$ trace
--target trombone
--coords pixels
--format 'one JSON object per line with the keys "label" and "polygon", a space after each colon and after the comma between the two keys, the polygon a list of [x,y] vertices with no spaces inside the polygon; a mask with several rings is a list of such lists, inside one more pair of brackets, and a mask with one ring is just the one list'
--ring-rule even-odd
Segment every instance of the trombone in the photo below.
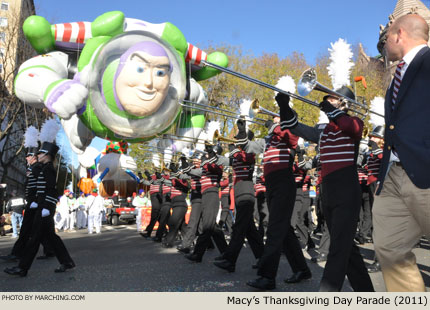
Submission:
{"label": "trombone", "polygon": [[[379,113],[370,110],[366,105],[362,104],[355,100],[353,100],[335,91],[330,89],[323,85],[317,82],[317,76],[314,68],[309,68],[303,72],[300,80],[297,86],[298,93],[302,96],[306,96],[313,90],[321,91],[330,95],[341,98],[341,101],[344,101],[348,109],[353,112],[361,115],[365,117],[369,113],[371,113],[384,118],[384,116]],[[355,109],[351,109],[348,105],[352,104],[358,107],[358,108],[367,111],[364,113],[360,112]]]}
{"label": "trombone", "polygon": [[[302,94],[302,96],[286,91],[269,84],[242,74],[212,63],[202,60],[201,63],[204,66],[210,67],[229,74],[243,79],[253,83],[267,88],[280,93],[290,96],[290,97],[304,102],[319,108],[319,103],[306,98]],[[316,77],[315,70],[311,69],[308,69],[303,73],[298,85],[297,88],[300,89],[300,88],[309,89],[308,93],[313,90],[317,82],[316,81]],[[349,108],[349,110],[365,117],[368,113],[372,113],[379,116],[384,117],[384,116],[378,113],[371,111],[368,107],[346,97],[325,87],[320,89],[318,88],[316,89],[325,92],[329,91],[329,94],[331,94],[341,98],[352,104],[356,105],[367,112],[363,113],[357,110]],[[300,84],[312,81],[312,76],[315,81],[315,85],[314,84],[312,88],[312,83],[304,84],[302,85]],[[314,71],[312,75],[310,70]],[[305,79],[309,77],[309,80]],[[317,83],[321,86],[323,85]]]}
{"label": "trombone", "polygon": [[251,104],[250,109],[250,114],[249,112],[250,117],[252,117],[256,114],[258,113],[268,115],[274,117],[279,117],[281,116],[277,113],[271,111],[260,106],[259,101],[258,99],[254,99]]}
{"label": "trombone", "polygon": [[[229,110],[211,106],[187,100],[183,100],[183,103],[180,103],[181,106],[188,108],[194,108],[199,110],[202,111],[226,117],[239,120],[240,119],[244,119],[247,117],[244,115],[240,115],[238,116],[236,112]],[[264,125],[266,120],[265,119],[257,118],[254,118],[250,119],[246,119],[246,121],[260,125]]]}
{"label": "trombone", "polygon": [[237,143],[237,141],[236,139],[228,138],[221,136],[218,130],[219,129],[215,130],[213,137],[214,145],[217,142],[223,142],[231,144],[232,143]]}

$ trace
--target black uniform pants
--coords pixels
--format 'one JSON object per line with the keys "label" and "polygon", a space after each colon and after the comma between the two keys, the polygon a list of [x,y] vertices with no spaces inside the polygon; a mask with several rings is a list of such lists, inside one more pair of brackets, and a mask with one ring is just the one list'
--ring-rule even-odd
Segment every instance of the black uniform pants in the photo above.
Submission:
{"label": "black uniform pants", "polygon": [[267,232],[267,237],[263,255],[260,260],[260,266],[258,270],[258,275],[268,278],[273,279],[276,277],[282,250],[284,252],[293,272],[304,271],[308,269],[300,244],[291,225],[291,218],[294,206],[296,192],[296,188],[293,175],[290,170],[285,169],[272,172],[266,176],[266,195],[269,211],[269,220]]}
{"label": "black uniform pants", "polygon": [[228,233],[232,233],[232,226],[233,224],[232,213],[230,210],[230,194],[226,194],[221,196],[221,203],[222,209],[219,224],[219,225],[222,229],[224,225]]}
{"label": "black uniform pants", "polygon": [[187,211],[187,207],[184,201],[184,204],[177,205],[173,205],[172,208],[172,213],[169,218],[168,221],[169,231],[166,237],[165,243],[169,246],[173,246],[173,244],[180,228],[183,223],[185,219],[185,215]]}
{"label": "black uniform pants", "polygon": [[223,253],[227,247],[224,235],[222,231],[216,224],[216,218],[218,213],[219,207],[219,195],[218,190],[206,190],[202,195],[202,219],[201,217],[203,232],[198,238],[194,250],[194,254],[201,258],[204,254],[210,243],[212,238],[220,252]]}
{"label": "black uniform pants", "polygon": [[195,239],[201,216],[202,210],[202,199],[200,198],[195,198],[197,199],[192,199],[191,202],[192,207],[189,221],[187,226],[187,230],[183,238],[182,242],[182,246],[185,247],[190,247]]}
{"label": "black uniform pants", "polygon": [[303,192],[302,187],[296,189],[296,199],[293,213],[291,221],[291,226],[295,229],[299,239],[303,247],[306,246],[310,237],[310,230],[306,223],[306,215],[308,214],[310,207],[310,203],[308,197],[306,197],[307,192]]}
{"label": "black uniform pants", "polygon": [[264,248],[263,238],[258,231],[255,225],[254,218],[254,201],[250,200],[251,201],[242,201],[236,204],[236,213],[235,222],[233,225],[232,237],[228,246],[224,253],[224,258],[234,264],[235,264],[243,245],[245,237],[246,237],[255,257],[260,258],[263,252]]}
{"label": "black uniform pants", "polygon": [[172,206],[170,199],[170,197],[164,197],[160,212],[159,221],[159,225],[156,233],[156,237],[161,239],[167,230],[166,226],[168,222],[170,215],[170,210]]}
{"label": "black uniform pants", "polygon": [[373,193],[371,193],[369,186],[365,185],[361,185],[362,199],[360,214],[360,219],[358,228],[358,232],[359,236],[366,238],[371,237],[372,233],[372,215]]}
{"label": "black uniform pants", "polygon": [[322,199],[324,216],[330,235],[330,244],[328,256],[320,286],[320,291],[340,291],[346,275],[354,291],[374,291],[373,286],[358,247],[354,242],[360,209],[361,201],[361,192],[356,168],[354,164],[353,166],[343,168],[331,173],[323,179],[323,184]]}
{"label": "black uniform pants", "polygon": [[258,231],[263,239],[265,235],[267,230],[269,214],[268,208],[266,200],[266,196],[265,192],[260,192],[256,197],[256,216],[258,223]]}
{"label": "black uniform pants", "polygon": [[162,201],[161,197],[159,193],[154,193],[156,194],[151,194],[150,198],[151,200],[151,217],[150,222],[146,228],[146,232],[150,235],[152,234],[153,228],[155,224],[159,219],[162,202]]}
{"label": "black uniform pants", "polygon": [[[27,207],[24,212],[24,216],[18,239],[15,243],[10,254],[18,257],[22,257],[26,245],[29,239],[30,239],[32,227],[36,212],[36,209],[31,209]],[[45,238],[40,241],[43,246],[43,251],[45,255],[53,255],[54,251]]]}
{"label": "black uniform pants", "polygon": [[25,247],[24,254],[20,260],[19,267],[26,270],[29,270],[36,255],[38,251],[41,241],[46,237],[47,242],[51,245],[56,256],[60,264],[67,264],[74,263],[60,237],[55,233],[55,227],[54,220],[52,215],[45,217],[41,217],[41,211],[42,210],[38,209],[35,216],[32,227],[31,232],[31,238],[27,243]]}

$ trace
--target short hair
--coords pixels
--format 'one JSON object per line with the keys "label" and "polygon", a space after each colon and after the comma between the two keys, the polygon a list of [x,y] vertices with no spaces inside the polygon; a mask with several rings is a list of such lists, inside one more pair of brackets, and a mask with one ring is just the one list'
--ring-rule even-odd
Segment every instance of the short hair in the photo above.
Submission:
{"label": "short hair", "polygon": [[406,31],[410,38],[417,40],[425,40],[427,43],[429,39],[429,26],[425,20],[420,15],[416,14],[408,14],[400,17],[395,20],[393,24],[389,27],[388,32],[396,32],[401,28]]}

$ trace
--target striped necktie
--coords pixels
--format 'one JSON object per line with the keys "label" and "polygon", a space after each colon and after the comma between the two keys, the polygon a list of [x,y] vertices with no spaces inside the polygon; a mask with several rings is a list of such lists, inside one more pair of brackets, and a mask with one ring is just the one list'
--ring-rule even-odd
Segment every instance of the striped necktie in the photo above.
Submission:
{"label": "striped necktie", "polygon": [[401,60],[396,69],[393,82],[394,83],[392,99],[392,109],[394,109],[394,105],[395,105],[399,89],[400,89],[400,87],[402,79],[401,72],[402,68],[405,64],[406,63],[402,60]]}

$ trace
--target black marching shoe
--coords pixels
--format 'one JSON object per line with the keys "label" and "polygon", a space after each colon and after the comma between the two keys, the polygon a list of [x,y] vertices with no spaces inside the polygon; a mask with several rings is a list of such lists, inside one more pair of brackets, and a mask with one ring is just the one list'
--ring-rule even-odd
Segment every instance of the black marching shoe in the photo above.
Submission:
{"label": "black marching shoe", "polygon": [[5,267],[4,272],[10,275],[17,275],[21,277],[25,277],[27,274],[27,270],[21,268],[17,266],[15,267],[6,268]]}
{"label": "black marching shoe", "polygon": [[235,264],[234,264],[229,261],[225,259],[223,260],[215,261],[212,263],[216,266],[229,272],[235,272]]}
{"label": "black marching shoe", "polygon": [[76,265],[72,262],[70,263],[62,264],[53,271],[56,273],[62,273],[69,269],[73,269],[75,266]]}
{"label": "black marching shoe", "polygon": [[368,273],[373,273],[381,271],[381,268],[379,262],[375,262],[372,264],[367,265],[367,269]]}
{"label": "black marching shoe", "polygon": [[258,269],[260,266],[260,259],[257,259],[255,263],[252,265],[252,269]]}
{"label": "black marching shoe", "polygon": [[152,237],[152,241],[160,243],[162,242],[162,239],[158,237]]}
{"label": "black marching shoe", "polygon": [[327,255],[325,254],[320,254],[316,256],[311,258],[311,261],[314,263],[322,262],[327,261]]}
{"label": "black marching shoe", "polygon": [[10,254],[11,255],[6,255],[0,256],[0,260],[1,259],[8,262],[14,262],[18,261],[18,257],[14,255]]}
{"label": "black marching shoe", "polygon": [[148,234],[148,232],[145,233],[141,232],[139,233],[143,238],[148,239],[151,237],[151,234]]}
{"label": "black marching shoe", "polygon": [[203,259],[196,254],[192,253],[188,254],[186,254],[185,257],[186,258],[191,261],[193,262],[200,263],[202,260]]}
{"label": "black marching shoe", "polygon": [[284,280],[285,283],[298,283],[302,281],[303,280],[310,279],[312,276],[312,274],[310,270],[308,268],[307,270],[301,271],[299,271],[295,273],[290,277]]}
{"label": "black marching shoe", "polygon": [[37,257],[36,259],[41,260],[49,259],[50,258],[55,257],[55,255],[53,254],[44,254],[42,255]]}
{"label": "black marching shoe", "polygon": [[174,246],[168,243],[164,242],[160,245],[164,248],[171,248]]}
{"label": "black marching shoe", "polygon": [[191,248],[183,246],[184,245],[178,245],[176,249],[177,249],[178,252],[185,254],[189,254],[191,252]]}
{"label": "black marching shoe", "polygon": [[218,256],[214,258],[214,261],[221,261],[225,260],[224,254],[223,253]]}
{"label": "black marching shoe", "polygon": [[249,281],[246,283],[247,285],[260,290],[272,290],[276,288],[276,283],[275,279],[271,279],[264,277],[260,277],[256,279]]}

